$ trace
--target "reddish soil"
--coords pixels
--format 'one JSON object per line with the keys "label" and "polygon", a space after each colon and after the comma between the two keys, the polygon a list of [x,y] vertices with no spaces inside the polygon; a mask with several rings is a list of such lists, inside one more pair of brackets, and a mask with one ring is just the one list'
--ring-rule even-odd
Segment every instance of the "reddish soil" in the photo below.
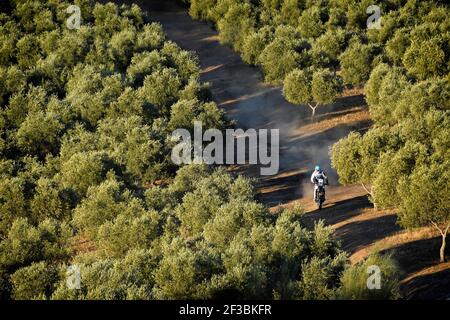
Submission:
{"label": "reddish soil", "polygon": [[[310,226],[320,219],[335,229],[344,249],[350,253],[352,262],[357,262],[374,251],[393,252],[403,272],[402,292],[407,299],[442,299],[450,297],[450,264],[438,264],[438,248],[441,240],[433,233],[417,233],[411,237],[397,225],[395,212],[374,210],[360,186],[342,186],[338,184],[336,172],[330,167],[329,147],[340,138],[346,136],[351,130],[364,131],[370,126],[369,114],[361,90],[348,91],[333,105],[319,108],[315,123],[311,125],[309,108],[288,103],[282,96],[280,88],[264,84],[259,70],[244,63],[238,54],[228,47],[219,43],[217,33],[209,24],[193,20],[186,14],[186,9],[167,1],[153,7],[146,1],[115,1],[120,2],[135,2],[148,11],[151,19],[161,23],[169,39],[179,44],[183,49],[195,51],[199,56],[202,69],[202,81],[210,82],[214,100],[241,128],[280,128],[280,172],[275,176],[260,177],[256,166],[241,166],[238,171],[258,179],[261,200],[271,208],[301,204],[306,211],[305,223]],[[331,184],[327,190],[327,201],[322,211],[317,211],[312,200],[312,188],[309,182],[311,171],[316,163],[320,164],[328,174]]]}

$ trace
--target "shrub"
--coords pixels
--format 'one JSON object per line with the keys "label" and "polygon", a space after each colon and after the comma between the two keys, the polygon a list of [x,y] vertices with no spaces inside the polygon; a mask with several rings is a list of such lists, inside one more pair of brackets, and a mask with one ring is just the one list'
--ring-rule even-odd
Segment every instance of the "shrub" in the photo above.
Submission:
{"label": "shrub", "polygon": [[[380,300],[396,299],[400,297],[399,286],[399,273],[398,268],[394,260],[388,255],[377,255],[375,254],[370,256],[363,261],[345,270],[341,279],[341,286],[338,292],[338,298],[341,299],[364,300]],[[374,270],[369,267],[376,266],[380,272],[380,288],[370,289],[368,287],[368,283],[370,281],[369,276],[374,274]]]}

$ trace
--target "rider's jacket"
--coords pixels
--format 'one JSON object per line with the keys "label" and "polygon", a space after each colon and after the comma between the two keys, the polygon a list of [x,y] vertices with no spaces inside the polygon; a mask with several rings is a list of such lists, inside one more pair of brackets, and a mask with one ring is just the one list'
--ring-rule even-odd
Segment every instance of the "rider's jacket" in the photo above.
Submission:
{"label": "rider's jacket", "polygon": [[316,179],[324,179],[327,184],[327,182],[328,180],[326,175],[325,174],[322,170],[317,171],[316,169],[312,174],[311,177],[311,183],[316,184],[318,180]]}

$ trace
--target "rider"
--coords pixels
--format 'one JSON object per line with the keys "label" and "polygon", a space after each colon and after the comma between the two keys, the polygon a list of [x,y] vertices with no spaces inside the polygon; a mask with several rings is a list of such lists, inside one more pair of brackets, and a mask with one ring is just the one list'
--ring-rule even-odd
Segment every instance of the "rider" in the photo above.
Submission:
{"label": "rider", "polygon": [[328,179],[324,172],[322,171],[320,166],[316,164],[315,169],[311,176],[311,183],[315,184],[313,196],[314,202],[316,199],[316,194],[318,187],[317,182],[318,184],[318,179],[324,179],[326,186],[328,183]]}

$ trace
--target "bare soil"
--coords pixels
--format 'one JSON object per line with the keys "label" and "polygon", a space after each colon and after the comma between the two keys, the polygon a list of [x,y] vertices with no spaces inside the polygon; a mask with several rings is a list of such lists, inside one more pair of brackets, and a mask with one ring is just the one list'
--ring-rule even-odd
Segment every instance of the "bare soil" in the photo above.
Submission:
{"label": "bare soil", "polygon": [[[225,110],[228,117],[235,120],[239,128],[269,128],[280,129],[280,172],[274,176],[259,176],[259,170],[253,166],[242,166],[237,169],[246,175],[257,178],[261,201],[275,210],[281,206],[302,205],[306,212],[305,223],[310,226],[320,219],[334,228],[345,250],[349,252],[353,264],[375,251],[391,252],[399,263],[403,273],[402,291],[406,299],[442,299],[450,297],[450,264],[438,264],[439,236],[427,229],[411,232],[404,231],[397,225],[395,212],[374,210],[362,187],[357,185],[349,186],[339,186],[336,173],[330,166],[329,149],[332,144],[352,131],[366,131],[370,125],[369,114],[361,90],[347,91],[335,104],[318,108],[316,122],[311,124],[309,108],[288,103],[282,96],[281,88],[264,84],[259,69],[244,63],[238,54],[228,47],[219,43],[218,34],[210,24],[192,20],[183,7],[167,1],[152,6],[146,1],[115,1],[129,3],[135,2],[148,11],[151,19],[161,23],[169,39],[179,44],[183,49],[195,51],[199,57],[202,70],[201,81],[210,82],[214,101]],[[318,162],[327,173],[331,184],[327,190],[327,200],[323,209],[318,212],[312,200],[312,187],[309,182],[311,170]]]}

